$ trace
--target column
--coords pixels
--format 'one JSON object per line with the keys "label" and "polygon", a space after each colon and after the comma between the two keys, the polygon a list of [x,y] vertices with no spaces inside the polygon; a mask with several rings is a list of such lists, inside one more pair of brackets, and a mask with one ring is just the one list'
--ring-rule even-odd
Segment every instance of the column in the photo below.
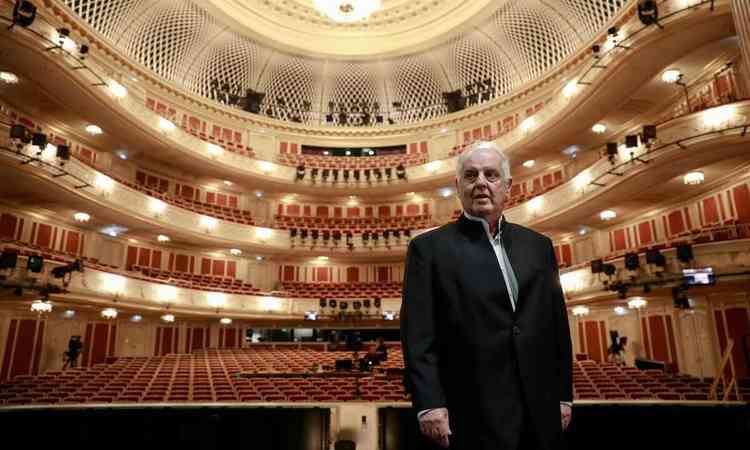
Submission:
{"label": "column", "polygon": [[746,0],[731,0],[730,3],[735,26],[738,38],[738,43],[740,47],[740,52],[742,57],[744,70],[739,75],[743,77],[746,86],[750,85],[750,3]]}

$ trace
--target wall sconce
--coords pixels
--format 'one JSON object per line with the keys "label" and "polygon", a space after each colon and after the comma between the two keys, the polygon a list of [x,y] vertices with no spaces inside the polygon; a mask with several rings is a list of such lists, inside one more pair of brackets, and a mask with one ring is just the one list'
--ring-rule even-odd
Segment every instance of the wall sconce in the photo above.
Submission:
{"label": "wall sconce", "polygon": [[268,240],[273,234],[273,232],[271,229],[267,228],[258,227],[255,232],[256,236],[260,241],[264,242]]}
{"label": "wall sconce", "polygon": [[200,220],[201,226],[203,226],[206,230],[206,232],[212,232],[216,227],[219,221],[215,218],[207,216],[201,216]]}

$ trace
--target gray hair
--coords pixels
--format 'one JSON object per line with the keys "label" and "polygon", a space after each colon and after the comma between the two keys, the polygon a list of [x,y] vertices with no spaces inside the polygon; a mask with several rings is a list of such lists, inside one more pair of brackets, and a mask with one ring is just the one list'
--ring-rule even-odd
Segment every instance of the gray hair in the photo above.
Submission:
{"label": "gray hair", "polygon": [[500,171],[503,181],[507,184],[511,177],[509,160],[502,150],[494,142],[484,141],[477,141],[469,146],[467,150],[460,154],[457,160],[456,167],[456,177],[461,181],[463,165],[470,157],[477,153],[485,151],[496,153],[500,159]]}

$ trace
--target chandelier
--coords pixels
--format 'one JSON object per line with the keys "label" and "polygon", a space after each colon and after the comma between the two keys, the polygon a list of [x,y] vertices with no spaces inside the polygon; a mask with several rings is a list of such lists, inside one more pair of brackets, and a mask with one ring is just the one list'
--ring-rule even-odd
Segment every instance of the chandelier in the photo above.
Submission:
{"label": "chandelier", "polygon": [[315,8],[323,15],[336,22],[348,23],[360,21],[367,19],[370,15],[381,8],[381,0],[314,0]]}

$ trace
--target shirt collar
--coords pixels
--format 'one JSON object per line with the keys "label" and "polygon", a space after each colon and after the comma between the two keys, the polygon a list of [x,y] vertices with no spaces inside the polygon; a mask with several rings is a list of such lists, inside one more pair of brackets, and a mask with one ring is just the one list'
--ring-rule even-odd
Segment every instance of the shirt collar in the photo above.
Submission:
{"label": "shirt collar", "polygon": [[[473,221],[481,223],[487,235],[491,238],[494,238],[490,233],[489,226],[488,222],[483,218],[474,216],[465,211],[463,213],[466,218]],[[502,238],[502,227],[504,223],[504,215],[501,215],[498,221],[497,231],[498,230],[497,238]]]}

